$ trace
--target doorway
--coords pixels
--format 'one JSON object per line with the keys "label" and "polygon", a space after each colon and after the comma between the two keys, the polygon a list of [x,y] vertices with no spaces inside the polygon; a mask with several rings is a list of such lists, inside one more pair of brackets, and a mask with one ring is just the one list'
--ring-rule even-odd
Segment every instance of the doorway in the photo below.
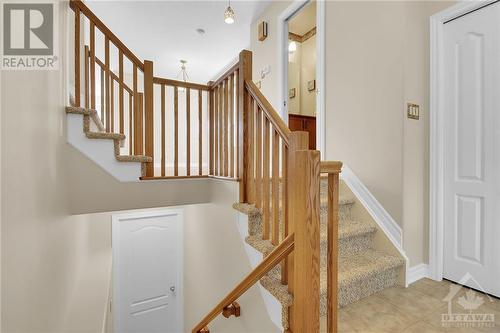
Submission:
{"label": "doorway", "polygon": [[113,215],[112,220],[113,285],[113,332],[126,333],[170,332],[174,333],[183,332],[183,325],[182,250],[182,210],[169,209]]}
{"label": "doorway", "polygon": [[445,278],[494,295],[500,296],[500,126],[500,114],[497,109],[500,104],[500,64],[497,59],[500,52],[500,2],[477,3],[465,12],[463,4],[433,18],[434,28],[432,38],[433,52],[431,76],[435,84],[432,89],[433,97],[431,104],[431,233],[430,263],[435,279]]}
{"label": "doorway", "polygon": [[316,149],[316,58],[316,1],[310,1],[301,8],[287,20],[288,28],[288,55],[287,59],[288,85],[288,97],[287,104],[289,128],[293,131],[304,131],[309,133],[309,149]]}

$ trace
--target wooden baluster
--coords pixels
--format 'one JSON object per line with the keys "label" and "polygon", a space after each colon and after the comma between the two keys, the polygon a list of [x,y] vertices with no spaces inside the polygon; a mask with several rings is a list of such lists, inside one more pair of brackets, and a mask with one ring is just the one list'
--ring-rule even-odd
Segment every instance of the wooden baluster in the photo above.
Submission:
{"label": "wooden baluster", "polygon": [[229,174],[228,170],[229,168],[229,149],[228,145],[229,141],[229,137],[228,114],[229,110],[228,105],[228,88],[229,84],[228,79],[224,79],[224,84],[223,97],[224,103],[223,113],[224,133],[224,140],[223,144],[224,152],[224,161],[223,159],[224,167],[224,172],[223,174],[226,178]]}
{"label": "wooden baluster", "polygon": [[165,178],[166,172],[166,153],[165,132],[165,85],[162,84],[161,87],[161,157],[161,176]]}
{"label": "wooden baluster", "polygon": [[120,49],[119,51],[119,130],[121,134],[124,134],[124,129],[125,125],[124,120],[124,88],[123,86],[124,84],[123,53]]}
{"label": "wooden baluster", "polygon": [[114,126],[115,122],[114,113],[115,115],[114,108],[114,82],[115,82],[113,78],[111,78],[110,83],[110,110],[111,124],[110,129],[113,134],[114,130]]}
{"label": "wooden baluster", "polygon": [[219,101],[218,97],[219,95],[219,88],[218,86],[214,88],[213,93],[213,98],[214,106],[213,110],[214,124],[214,154],[213,158],[214,170],[213,175],[219,175],[219,111],[218,107]]}
{"label": "wooden baluster", "polygon": [[134,117],[135,124],[134,131],[135,135],[134,142],[134,154],[139,155],[143,154],[143,93],[137,93],[137,100],[136,113]]}
{"label": "wooden baluster", "polygon": [[96,90],[95,83],[95,25],[91,20],[90,23],[90,85],[91,83],[90,92],[90,105],[91,109],[96,109],[96,93],[95,88]]}
{"label": "wooden baluster", "polygon": [[255,166],[256,170],[255,183],[255,206],[258,208],[262,208],[262,138],[263,134],[262,129],[262,113],[261,109],[257,105],[256,110],[256,136],[255,140],[256,144],[256,161]]}
{"label": "wooden baluster", "polygon": [[[297,187],[296,180],[297,175],[296,170],[301,171],[296,164],[294,152],[302,150],[308,150],[309,145],[307,132],[292,132],[289,141],[287,173],[288,213],[288,230],[289,236],[295,232],[294,220],[301,222],[301,219],[293,219],[295,213],[294,206],[296,201],[299,201],[302,206],[306,201],[300,201],[300,198],[296,196],[294,191]],[[288,256],[286,265],[288,269],[288,289],[291,294],[294,294],[296,289],[295,268],[294,252]],[[295,323],[295,315],[294,306],[289,307],[289,316],[290,330],[293,332],[302,332],[301,330],[294,327]],[[306,192],[304,186],[302,186],[301,191]],[[302,209],[300,214],[303,214]]]}
{"label": "wooden baluster", "polygon": [[81,96],[80,98],[81,91],[80,84],[81,86],[80,65],[81,67],[80,60],[80,42],[81,44],[80,37],[80,9],[77,7],[74,8],[75,16],[75,20],[74,24],[75,36],[74,50],[75,64],[74,63],[75,69],[75,97],[74,95],[75,102],[75,106],[80,107],[81,105]]}
{"label": "wooden baluster", "polygon": [[280,179],[279,170],[279,135],[277,131],[273,127],[272,134],[272,195],[272,221],[273,219],[272,228],[272,245],[278,245],[279,241],[280,241],[279,236],[279,183]]}
{"label": "wooden baluster", "polygon": [[128,135],[129,143],[129,154],[132,155],[133,155],[133,97],[131,93],[129,93],[129,131]]}
{"label": "wooden baluster", "polygon": [[224,139],[225,141],[224,132],[224,123],[223,121],[224,117],[224,113],[223,109],[224,105],[223,94],[224,89],[223,88],[223,83],[221,83],[218,90],[219,94],[218,99],[219,100],[218,104],[219,108],[218,112],[219,118],[219,171],[218,176],[223,176],[224,174]]}
{"label": "wooden baluster", "polygon": [[174,88],[174,176],[178,176],[178,88],[176,85]]}
{"label": "wooden baluster", "polygon": [[252,81],[252,53],[247,50],[242,50],[239,55],[238,82],[238,89],[237,93],[238,97],[238,140],[239,154],[238,159],[240,184],[239,189],[239,202],[251,202],[248,198],[250,194],[249,187],[250,185],[246,182],[251,178],[253,182],[253,174],[247,174],[252,168],[250,164],[249,156],[253,147],[253,141],[249,141],[249,134],[250,114],[249,107],[251,106],[250,97],[245,87],[245,80]]}
{"label": "wooden baluster", "polygon": [[199,166],[198,175],[202,175],[203,174],[202,165],[202,146],[203,148],[202,141],[203,136],[202,134],[203,130],[202,117],[202,107],[203,109],[202,100],[202,90],[198,90],[198,136],[199,140],[198,145],[198,162]]}
{"label": "wooden baluster", "polygon": [[[214,134],[215,136],[214,129],[214,89],[210,88],[208,95],[209,100],[208,102],[209,134],[209,174],[214,176],[214,163],[215,159],[214,152]],[[211,87],[213,83],[211,80],[208,84]]]}
{"label": "wooden baluster", "polygon": [[234,151],[234,72],[229,78],[229,96],[228,94],[229,100],[229,158],[230,156],[229,163],[229,175],[232,179],[235,177],[234,170],[235,169],[234,164],[234,160],[235,156]]}
{"label": "wooden baluster", "polygon": [[290,184],[291,196],[290,207],[292,211],[290,216],[294,234],[295,244],[293,256],[295,268],[293,278],[294,285],[293,322],[292,332],[319,333],[319,328],[320,263],[320,232],[319,228],[320,210],[320,156],[319,151],[304,150],[300,151],[291,151],[290,176],[293,180]]}
{"label": "wooden baluster", "polygon": [[190,176],[191,172],[191,153],[190,149],[191,144],[190,123],[190,88],[186,88],[185,93],[186,91],[186,146],[187,150],[186,157],[186,172],[187,176]]}
{"label": "wooden baluster", "polygon": [[327,333],[337,333],[337,322],[338,318],[337,314],[338,300],[338,292],[337,288],[338,284],[338,241],[339,199],[339,173],[328,173],[328,236],[327,240],[328,244],[327,255],[327,320]]}
{"label": "wooden baluster", "polygon": [[100,116],[102,124],[107,126],[105,115],[105,72],[103,68],[101,66],[100,86],[101,84],[101,116]]}
{"label": "wooden baluster", "polygon": [[[284,231],[283,239],[289,235],[288,207],[288,148],[283,140],[281,149],[282,155],[282,179],[281,184],[282,198],[281,196],[282,208],[281,210],[282,214],[282,220]],[[289,273],[288,264],[288,260],[284,260],[282,263],[281,276],[281,281],[284,285],[288,284],[288,271]]]}
{"label": "wooden baluster", "polygon": [[146,164],[146,177],[154,177],[154,121],[153,98],[154,100],[153,91],[153,61],[144,60],[144,110],[145,132],[145,155],[153,158],[153,162]]}
{"label": "wooden baluster", "polygon": [[264,139],[263,152],[263,177],[262,181],[263,185],[263,239],[270,239],[270,174],[270,135],[270,122],[268,118],[264,115],[263,120],[264,120],[263,135]]}
{"label": "wooden baluster", "polygon": [[89,47],[85,44],[84,53],[84,93],[85,99],[84,103],[86,109],[90,107],[90,98],[89,100],[90,86],[89,78],[90,72],[89,74],[90,68],[90,54]]}
{"label": "wooden baluster", "polygon": [[110,67],[109,43],[109,39],[106,35],[105,40],[105,76],[106,74],[105,81],[105,88],[106,110],[106,132],[108,132],[112,131],[111,129],[112,123],[111,125],[110,106],[110,72],[109,65]]}
{"label": "wooden baluster", "polygon": [[252,204],[256,204],[255,189],[255,149],[254,145],[249,143],[253,143],[256,141],[255,136],[255,112],[254,101],[248,93],[245,98],[248,104],[245,109],[247,110],[245,117],[247,121],[247,126],[244,127],[245,131],[245,157],[243,166],[244,170],[243,171],[246,177],[246,187],[245,191],[247,192],[245,195],[248,203]]}
{"label": "wooden baluster", "polygon": [[236,170],[235,174],[237,178],[240,178],[240,182],[244,182],[243,177],[240,171],[240,110],[239,112],[240,104],[240,90],[239,86],[240,82],[239,77],[239,70],[237,69],[235,73],[236,77],[235,78],[236,85],[235,94],[236,103],[235,104],[235,115],[236,121],[235,119],[236,133],[236,152],[235,156],[236,164]]}
{"label": "wooden baluster", "polygon": [[[133,67],[133,91],[134,105],[133,103],[134,111],[133,109],[134,119],[134,154],[138,154],[137,147],[138,149],[138,145],[139,139],[142,143],[142,127],[140,132],[138,129],[138,125],[137,124],[139,120],[139,108],[138,85],[138,68],[136,64],[134,62]],[[142,146],[140,150],[142,153]]]}

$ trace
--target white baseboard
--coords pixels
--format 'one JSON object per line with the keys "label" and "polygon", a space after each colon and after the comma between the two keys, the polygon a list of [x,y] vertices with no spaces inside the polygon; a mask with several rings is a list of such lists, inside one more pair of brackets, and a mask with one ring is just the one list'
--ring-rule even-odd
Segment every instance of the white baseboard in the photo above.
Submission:
{"label": "white baseboard", "polygon": [[423,278],[428,278],[429,276],[429,265],[427,264],[422,263],[415,266],[411,267],[407,270],[407,284],[409,285]]}
{"label": "white baseboard", "polygon": [[340,175],[342,179],[359,201],[369,213],[373,219],[405,260],[406,270],[406,287],[409,283],[408,277],[409,265],[409,260],[403,249],[402,238],[402,229],[362,182],[346,164],[344,164]]}

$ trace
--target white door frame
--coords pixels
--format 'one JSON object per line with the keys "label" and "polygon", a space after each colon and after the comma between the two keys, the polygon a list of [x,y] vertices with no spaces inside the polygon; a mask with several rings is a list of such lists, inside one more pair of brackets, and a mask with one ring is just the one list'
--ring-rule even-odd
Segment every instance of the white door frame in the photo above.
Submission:
{"label": "white door frame", "polygon": [[[133,219],[168,216],[177,216],[179,225],[177,229],[177,238],[179,239],[178,250],[180,255],[179,262],[178,283],[176,286],[176,292],[178,296],[179,304],[179,310],[181,321],[180,326],[184,333],[184,294],[183,290],[184,266],[184,218],[183,209],[175,208],[171,209],[156,209],[145,211],[138,211],[125,213],[115,214],[112,215],[112,303],[118,304],[119,296],[114,292],[120,289],[116,273],[118,268],[118,263],[116,259],[119,255],[118,247],[113,247],[113,244],[118,244],[118,225],[121,221]],[[113,322],[113,327],[116,327],[115,322],[118,319],[113,310],[112,314]]]}
{"label": "white door frame", "polygon": [[445,121],[443,113],[444,107],[444,64],[443,60],[444,52],[443,44],[444,40],[444,24],[448,21],[463,15],[497,1],[498,0],[487,0],[485,1],[463,1],[430,17],[430,203],[429,252],[429,272],[430,278],[440,281],[443,277],[444,251],[444,146],[444,133]]}
{"label": "white door frame", "polygon": [[[316,136],[317,148],[321,153],[321,159],[324,160],[326,151],[326,140],[325,131],[326,127],[325,120],[325,45],[326,41],[325,37],[326,17],[326,0],[317,0],[316,3],[316,90]],[[279,60],[278,65],[279,75],[281,83],[279,89],[279,104],[280,102],[279,112],[286,124],[288,124],[288,106],[283,103],[288,101],[288,31],[287,20],[298,10],[311,0],[294,0],[278,17],[278,44]]]}

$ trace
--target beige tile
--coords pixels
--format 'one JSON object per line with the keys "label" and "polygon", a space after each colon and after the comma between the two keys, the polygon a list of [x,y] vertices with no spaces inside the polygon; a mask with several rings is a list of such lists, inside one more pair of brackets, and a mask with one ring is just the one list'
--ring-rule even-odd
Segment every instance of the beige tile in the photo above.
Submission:
{"label": "beige tile", "polygon": [[444,304],[442,301],[427,295],[415,289],[399,287],[395,287],[384,290],[376,295],[382,297],[392,304],[398,307],[399,310],[417,318],[422,318],[439,308]]}
{"label": "beige tile", "polygon": [[[442,330],[442,332],[472,333],[485,332],[497,333],[500,332],[500,327],[497,323],[494,327],[490,328],[466,327],[443,327],[442,320],[442,314],[448,313],[448,306],[446,305],[427,316],[424,320],[426,321],[434,327]],[[452,305],[452,313],[465,313],[464,309],[460,309],[458,305]]]}
{"label": "beige tile", "polygon": [[411,326],[400,333],[442,333],[447,331],[440,328],[437,328],[428,323],[427,323],[423,321],[420,321],[415,324]]}
{"label": "beige tile", "polygon": [[397,307],[386,300],[376,295],[372,295],[344,309],[343,313],[339,316],[341,332],[359,332],[398,333],[417,322],[418,318],[401,311]]}
{"label": "beige tile", "polygon": [[408,289],[412,290],[416,290],[422,293],[432,297],[441,301],[447,296],[450,290],[450,286],[452,283],[448,281],[444,280],[439,282],[430,279],[424,278],[410,285]]}

